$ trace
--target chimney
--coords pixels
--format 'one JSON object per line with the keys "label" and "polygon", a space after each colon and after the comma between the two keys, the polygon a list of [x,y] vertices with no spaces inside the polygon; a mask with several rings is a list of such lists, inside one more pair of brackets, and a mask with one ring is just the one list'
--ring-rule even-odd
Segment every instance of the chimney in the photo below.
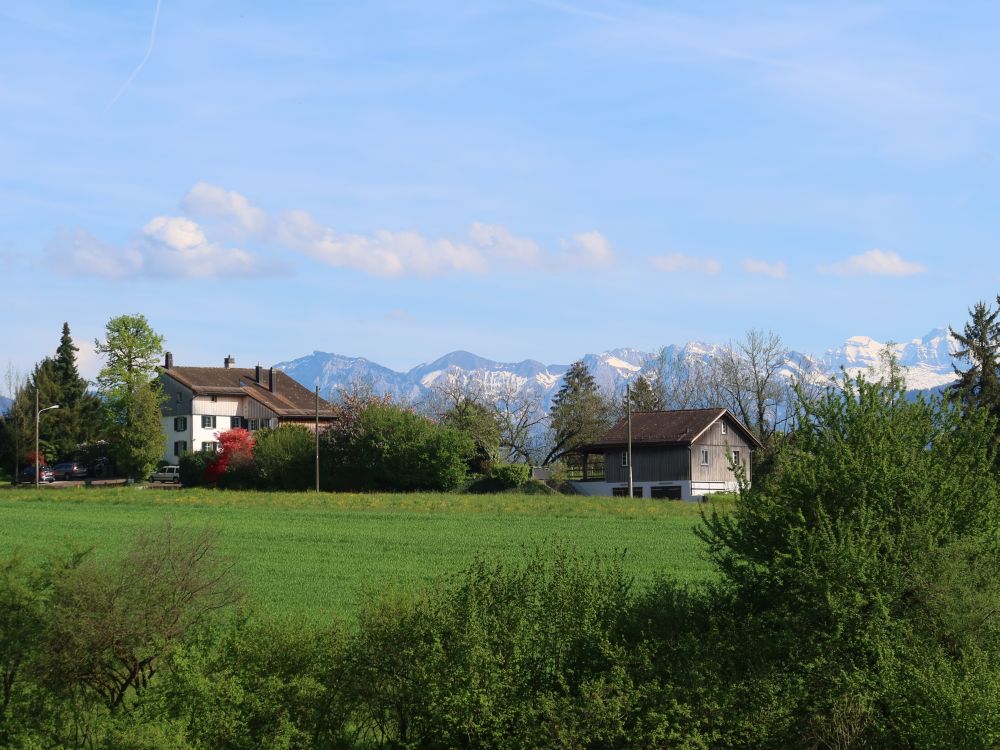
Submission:
{"label": "chimney", "polygon": [[173,356],[171,352],[165,352],[165,359],[164,368],[168,370],[173,368]]}
{"label": "chimney", "polygon": [[255,373],[256,382],[261,385],[262,373],[262,368],[259,362],[256,366]]}
{"label": "chimney", "polygon": [[235,359],[230,355],[224,359],[224,365],[225,369],[230,369],[235,363]]}
{"label": "chimney", "polygon": [[274,368],[270,366],[269,371],[269,388],[272,393],[276,393],[276,374]]}

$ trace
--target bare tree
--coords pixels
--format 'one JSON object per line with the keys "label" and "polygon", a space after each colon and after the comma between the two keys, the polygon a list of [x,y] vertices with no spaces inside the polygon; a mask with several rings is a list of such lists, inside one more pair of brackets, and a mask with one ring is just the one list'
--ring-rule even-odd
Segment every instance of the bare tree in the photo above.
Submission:
{"label": "bare tree", "polygon": [[84,689],[94,694],[112,711],[122,706],[129,692],[142,693],[170,648],[213,613],[237,602],[241,597],[232,575],[233,563],[221,555],[218,532],[210,530],[186,530],[164,523],[158,528],[139,534],[123,559],[109,562],[86,557],[64,571],[54,580],[43,670],[53,688],[64,690]]}
{"label": "bare tree", "polygon": [[500,445],[505,458],[509,463],[517,462],[532,463],[538,456],[537,436],[541,427],[549,418],[543,407],[542,393],[535,385],[527,385],[519,388],[514,381],[507,381],[492,394],[492,404],[500,430]]}
{"label": "bare tree", "polygon": [[664,409],[685,409],[710,408],[718,404],[719,398],[713,377],[713,369],[710,362],[694,356],[686,356],[681,350],[670,354],[666,348],[662,348],[656,358],[654,366],[655,372],[655,386],[660,394],[660,400]]}
{"label": "bare tree", "polygon": [[28,404],[27,377],[15,368],[12,364],[8,364],[4,374],[4,386],[7,394],[11,401],[6,413],[0,413],[0,426],[8,436],[12,453],[11,459],[13,472],[12,479],[17,480],[21,457],[27,451],[29,437],[32,426],[33,406]]}
{"label": "bare tree", "polygon": [[729,407],[764,443],[770,438],[788,416],[793,402],[792,382],[780,372],[787,362],[787,350],[776,333],[750,329],[743,340],[727,345],[712,361],[712,379],[722,401],[717,405]]}

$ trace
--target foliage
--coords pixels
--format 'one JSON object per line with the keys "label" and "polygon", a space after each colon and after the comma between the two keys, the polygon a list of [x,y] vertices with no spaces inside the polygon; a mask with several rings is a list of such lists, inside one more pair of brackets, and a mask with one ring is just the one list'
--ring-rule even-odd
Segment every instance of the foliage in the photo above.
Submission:
{"label": "foliage", "polygon": [[143,315],[122,315],[108,321],[104,341],[96,341],[96,352],[105,356],[106,361],[97,378],[98,388],[103,400],[107,427],[120,469],[132,477],[145,477],[151,472],[163,451],[160,411],[162,394],[158,380],[154,380],[156,367],[162,350],[163,337],[153,331]]}
{"label": "foliage", "polygon": [[383,490],[446,490],[458,486],[464,479],[468,460],[473,451],[473,441],[468,436],[449,427],[434,424],[426,418],[401,407],[376,401],[368,403],[348,427],[327,430],[322,441],[324,477],[321,485],[328,488]]}
{"label": "foliage", "polygon": [[280,490],[304,490],[314,485],[315,438],[313,433],[304,426],[286,424],[274,429],[267,429],[256,432],[254,436],[254,459],[260,479],[260,485],[264,488]]}
{"label": "foliage", "polygon": [[494,462],[499,461],[501,436],[500,427],[493,410],[476,398],[463,394],[445,411],[440,420],[442,424],[468,436],[472,440],[474,447],[468,466],[469,473],[480,473]]}
{"label": "foliage", "polygon": [[179,458],[179,466],[180,482],[186,488],[200,486],[206,484],[206,473],[208,469],[217,459],[217,453],[213,450],[200,450],[202,451],[183,453]]}
{"label": "foliage", "polygon": [[964,690],[972,690],[967,662],[977,652],[993,658],[1000,643],[1000,628],[979,614],[1000,604],[1000,583],[986,571],[1000,563],[1000,493],[992,466],[992,423],[984,412],[965,413],[942,400],[908,402],[899,382],[870,382],[859,376],[815,402],[805,402],[786,454],[764,490],[744,493],[733,514],[708,516],[703,533],[715,562],[740,607],[746,609],[740,623],[773,680],[780,676],[784,691],[780,705],[771,706],[774,723],[764,729],[773,744],[828,744],[846,732],[850,745],[913,746],[932,729],[919,723],[906,724],[875,708],[901,700],[898,690],[909,692],[914,684],[900,676],[931,664]]}
{"label": "foliage", "polygon": [[[1000,449],[1000,321],[1000,307],[994,311],[986,302],[979,302],[969,311],[970,321],[966,323],[961,334],[949,329],[952,336],[959,348],[953,357],[959,362],[965,362],[969,367],[964,370],[954,366],[958,381],[950,387],[949,394],[968,407],[987,411],[997,423],[996,442]],[[1000,305],[1000,294],[996,302]]]}
{"label": "foliage", "polygon": [[553,399],[550,416],[551,446],[542,464],[549,464],[581,445],[597,439],[608,429],[610,418],[607,405],[594,380],[583,361],[577,361],[572,364],[564,377],[563,384]]}
{"label": "foliage", "polygon": [[256,474],[253,462],[254,458],[254,437],[248,430],[241,428],[234,428],[217,434],[219,449],[216,459],[206,468],[205,479],[209,484],[218,483],[222,486],[227,486],[238,489],[246,489],[254,486]]}
{"label": "foliage", "polygon": [[498,490],[509,489],[519,487],[526,483],[531,477],[531,467],[525,464],[504,464],[498,463],[490,466],[486,473],[486,479],[492,482],[496,485]]}

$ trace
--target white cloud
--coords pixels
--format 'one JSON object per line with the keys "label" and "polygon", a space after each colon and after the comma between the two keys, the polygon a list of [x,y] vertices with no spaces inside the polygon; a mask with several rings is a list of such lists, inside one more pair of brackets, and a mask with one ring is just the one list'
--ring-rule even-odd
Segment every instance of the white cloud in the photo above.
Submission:
{"label": "white cloud", "polygon": [[147,262],[147,268],[152,272],[178,275],[189,278],[202,278],[256,275],[261,270],[255,257],[242,249],[222,247],[208,241],[200,226],[189,219],[182,217],[161,217],[153,218],[143,229],[143,237],[141,242]]}
{"label": "white cloud", "polygon": [[268,224],[266,212],[253,204],[242,194],[203,182],[199,182],[193,186],[181,202],[182,210],[194,216],[222,221],[242,233],[257,236],[264,232]]}
{"label": "white cloud", "polygon": [[862,254],[853,256],[842,262],[819,266],[818,270],[823,273],[850,276],[864,275],[905,276],[914,275],[926,272],[926,267],[916,263],[906,261],[896,252],[874,249]]}
{"label": "white cloud", "polygon": [[718,274],[722,269],[721,263],[714,259],[705,259],[688,256],[676,253],[652,257],[651,262],[656,269],[669,273],[687,273]]}
{"label": "white cloud", "polygon": [[530,239],[518,237],[501,225],[474,222],[470,230],[470,236],[472,243],[486,252],[492,257],[503,261],[533,266],[539,264],[545,252],[538,243]]}
{"label": "white cloud", "polygon": [[784,278],[787,274],[787,269],[784,262],[769,263],[765,261],[748,258],[742,261],[741,265],[744,270],[749,273],[766,275],[775,278]]}
{"label": "white cloud", "polygon": [[49,261],[60,275],[77,276],[94,276],[112,279],[120,279],[150,275],[166,281],[179,278],[206,278],[256,275],[264,271],[256,257],[240,249],[222,247],[208,241],[200,226],[189,219],[181,217],[156,217],[145,225],[140,233],[125,247],[116,246],[81,230],[61,234],[48,247]]}
{"label": "white cloud", "polygon": [[445,239],[431,240],[414,231],[395,232],[379,230],[367,235],[340,234],[316,221],[307,211],[296,210],[286,213],[278,223],[277,239],[282,243],[328,265],[355,269],[379,276],[393,278],[409,275],[431,276],[449,272],[484,273],[489,269],[482,251],[470,245]]}
{"label": "white cloud", "polygon": [[594,267],[607,266],[614,262],[616,255],[611,243],[604,235],[597,231],[590,231],[574,235],[570,241],[562,241],[563,250],[561,258],[564,265],[571,265],[577,267]]}
{"label": "white cloud", "polygon": [[48,246],[49,265],[61,276],[95,276],[113,279],[129,277],[142,272],[145,262],[143,255],[133,248],[120,248],[110,244],[81,229],[70,232],[62,232]]}

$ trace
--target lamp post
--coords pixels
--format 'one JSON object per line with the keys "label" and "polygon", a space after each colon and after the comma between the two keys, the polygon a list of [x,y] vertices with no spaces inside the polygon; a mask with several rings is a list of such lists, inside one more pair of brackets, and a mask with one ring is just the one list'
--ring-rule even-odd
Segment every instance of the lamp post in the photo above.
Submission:
{"label": "lamp post", "polygon": [[59,408],[58,404],[39,409],[39,396],[37,386],[35,389],[36,412],[35,431],[35,465],[34,478],[36,490],[39,488],[39,470],[40,466],[39,453],[39,427],[40,415],[45,411]]}

